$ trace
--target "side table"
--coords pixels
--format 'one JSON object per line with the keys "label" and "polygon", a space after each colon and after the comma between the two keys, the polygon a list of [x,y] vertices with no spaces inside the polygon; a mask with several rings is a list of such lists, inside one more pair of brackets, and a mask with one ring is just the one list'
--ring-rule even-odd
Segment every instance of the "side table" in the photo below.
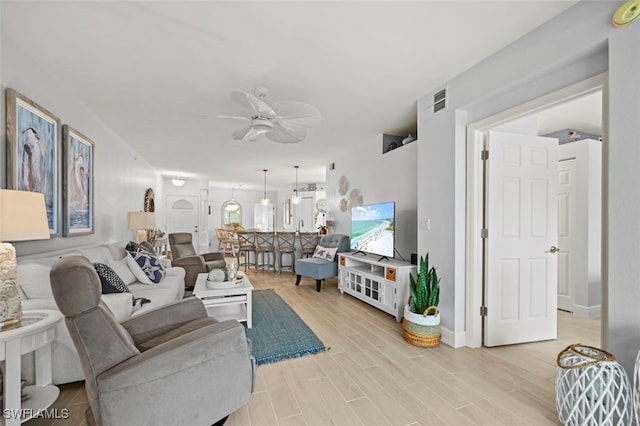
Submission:
{"label": "side table", "polygon": [[[4,408],[2,412],[6,426],[18,425],[38,414],[40,410],[48,408],[57,398],[60,390],[52,384],[52,372],[51,343],[55,338],[55,324],[62,319],[62,313],[52,310],[23,311],[22,321],[19,325],[0,331],[0,361],[5,360],[4,383]],[[21,355],[31,352],[35,352],[35,385],[26,387],[23,392],[30,397],[23,402],[21,400]]]}
{"label": "side table", "polygon": [[208,288],[206,284],[207,273],[202,273],[197,276],[196,283],[192,294],[197,297],[202,301],[210,316],[220,321],[231,319],[235,319],[241,322],[246,322],[247,328],[252,328],[252,294],[253,286],[246,275],[242,276],[242,284],[227,288]]}

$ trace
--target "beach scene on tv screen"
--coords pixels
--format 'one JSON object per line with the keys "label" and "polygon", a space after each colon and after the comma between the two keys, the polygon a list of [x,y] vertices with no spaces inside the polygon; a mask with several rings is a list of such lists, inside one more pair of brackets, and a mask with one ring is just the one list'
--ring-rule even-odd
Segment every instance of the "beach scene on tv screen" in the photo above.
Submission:
{"label": "beach scene on tv screen", "polygon": [[352,208],[351,229],[351,249],[392,257],[394,249],[394,203],[386,203],[362,206]]}

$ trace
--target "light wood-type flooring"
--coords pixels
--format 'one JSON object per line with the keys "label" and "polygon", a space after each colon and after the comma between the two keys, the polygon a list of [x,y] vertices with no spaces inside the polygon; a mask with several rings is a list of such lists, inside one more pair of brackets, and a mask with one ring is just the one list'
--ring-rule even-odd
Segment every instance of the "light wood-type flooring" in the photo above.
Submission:
{"label": "light wood-type flooring", "polygon": [[[558,340],[493,348],[470,349],[464,348],[454,349],[444,344],[434,348],[419,348],[406,343],[401,336],[402,325],[393,317],[339,291],[336,278],[326,280],[320,293],[316,293],[314,280],[303,278],[299,287],[294,286],[295,277],[290,273],[248,271],[255,289],[274,288],[315,332],[330,350],[320,354],[258,367],[256,386],[250,402],[229,417],[226,425],[492,425],[559,425],[555,404],[556,355],[569,344],[577,342],[600,347],[599,321],[578,318],[560,311]],[[88,406],[82,382],[61,386],[61,396],[52,408],[69,409],[69,418],[56,420],[35,419],[25,425],[85,425],[84,412]]]}

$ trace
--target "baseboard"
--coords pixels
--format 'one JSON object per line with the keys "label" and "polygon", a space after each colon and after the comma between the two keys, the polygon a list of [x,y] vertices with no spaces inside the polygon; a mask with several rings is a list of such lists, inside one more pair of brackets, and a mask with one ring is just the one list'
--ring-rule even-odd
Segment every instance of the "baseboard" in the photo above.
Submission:
{"label": "baseboard", "polygon": [[573,314],[576,316],[586,318],[597,318],[601,316],[601,305],[587,306],[583,306],[574,304],[574,309]]}
{"label": "baseboard", "polygon": [[460,332],[456,333],[446,328],[441,327],[441,342],[446,344],[454,348],[464,347],[466,344],[466,332]]}

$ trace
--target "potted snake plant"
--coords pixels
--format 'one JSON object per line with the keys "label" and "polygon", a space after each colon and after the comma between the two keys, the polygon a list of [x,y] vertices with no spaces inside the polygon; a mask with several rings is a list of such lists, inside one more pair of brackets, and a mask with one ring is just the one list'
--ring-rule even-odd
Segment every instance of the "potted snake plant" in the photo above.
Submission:
{"label": "potted snake plant", "polygon": [[440,317],[438,308],[440,288],[439,285],[440,279],[434,266],[429,267],[429,254],[424,257],[421,256],[419,266],[418,275],[417,280],[410,274],[410,298],[404,310],[403,331],[403,336],[406,341],[415,345],[426,347],[435,346],[440,343],[441,332],[440,325]]}

